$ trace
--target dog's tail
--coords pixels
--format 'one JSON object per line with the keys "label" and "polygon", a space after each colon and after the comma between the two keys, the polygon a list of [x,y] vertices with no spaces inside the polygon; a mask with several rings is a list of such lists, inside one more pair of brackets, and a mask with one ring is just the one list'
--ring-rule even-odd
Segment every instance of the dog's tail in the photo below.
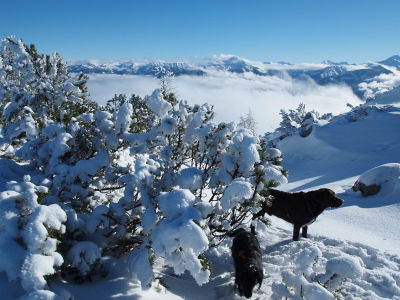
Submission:
{"label": "dog's tail", "polygon": [[252,223],[250,226],[251,232],[253,235],[256,235],[255,227]]}

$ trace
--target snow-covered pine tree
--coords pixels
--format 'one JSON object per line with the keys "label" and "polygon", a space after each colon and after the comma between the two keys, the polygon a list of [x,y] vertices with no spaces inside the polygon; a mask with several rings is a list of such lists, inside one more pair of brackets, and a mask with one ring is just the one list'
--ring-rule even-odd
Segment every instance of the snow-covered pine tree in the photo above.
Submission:
{"label": "snow-covered pine tree", "polygon": [[0,57],[1,57],[1,67],[0,74],[2,81],[0,88],[0,101],[2,131],[3,138],[1,148],[7,148],[11,152],[16,150],[24,143],[33,139],[36,135],[40,134],[37,128],[43,128],[50,122],[59,122],[68,123],[72,117],[81,115],[85,111],[96,108],[96,104],[86,99],[88,95],[86,85],[88,78],[85,74],[79,74],[75,77],[71,76],[68,72],[65,64],[56,52],[52,57],[48,56],[38,55],[34,45],[26,46],[21,39],[17,40],[13,37],[6,37],[2,42]]}
{"label": "snow-covered pine tree", "polygon": [[146,103],[148,96],[144,99],[137,95],[133,94],[128,98],[126,94],[116,94],[113,98],[107,101],[105,108],[108,112],[113,113],[117,111],[126,103],[130,103],[132,106],[132,121],[130,126],[130,132],[135,132],[137,133],[149,131],[152,128],[154,120],[154,115],[149,108]]}
{"label": "snow-covered pine tree", "polygon": [[305,108],[305,104],[304,103],[300,103],[296,110],[290,108],[289,112],[283,109],[280,110],[280,114],[282,119],[280,123],[280,127],[278,129],[283,137],[289,136],[293,134],[300,127],[303,120],[306,114]]}
{"label": "snow-covered pine tree", "polygon": [[240,116],[240,120],[238,124],[238,127],[249,129],[253,134],[254,135],[256,135],[257,122],[250,108],[246,116]]}
{"label": "snow-covered pine tree", "polygon": [[174,77],[174,73],[168,70],[164,67],[164,66],[160,65],[156,67],[156,75],[160,82],[160,90],[163,96],[163,99],[168,102],[173,106],[174,106],[179,103],[175,95],[172,91],[172,81]]}

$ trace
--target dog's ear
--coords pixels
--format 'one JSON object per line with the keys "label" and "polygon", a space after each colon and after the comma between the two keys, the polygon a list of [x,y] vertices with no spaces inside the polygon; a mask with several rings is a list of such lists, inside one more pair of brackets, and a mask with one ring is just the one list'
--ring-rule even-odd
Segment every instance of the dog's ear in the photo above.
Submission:
{"label": "dog's ear", "polygon": [[243,228],[240,228],[232,231],[228,231],[227,234],[227,236],[231,237],[235,237],[238,233],[244,230]]}

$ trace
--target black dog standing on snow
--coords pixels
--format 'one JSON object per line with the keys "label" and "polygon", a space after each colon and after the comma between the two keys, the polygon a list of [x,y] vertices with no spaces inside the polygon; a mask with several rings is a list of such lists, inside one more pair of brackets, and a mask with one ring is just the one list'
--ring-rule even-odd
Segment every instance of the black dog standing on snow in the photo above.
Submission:
{"label": "black dog standing on snow", "polygon": [[251,233],[241,228],[233,232],[230,236],[234,237],[231,249],[235,267],[235,286],[238,290],[240,296],[244,296],[247,298],[251,297],[254,286],[258,283],[260,288],[263,280],[262,257],[260,246],[255,234],[255,230],[253,226],[251,226]]}
{"label": "black dog standing on snow", "polygon": [[302,236],[307,238],[307,233],[308,225],[315,221],[315,220],[327,207],[339,207],[343,204],[343,200],[335,195],[335,193],[331,190],[326,188],[322,188],[314,191],[291,193],[281,191],[272,189],[268,191],[273,198],[270,204],[266,202],[262,209],[252,218],[256,218],[266,213],[280,218],[294,225],[293,234],[293,240],[298,241],[299,237],[300,228],[302,228]]}

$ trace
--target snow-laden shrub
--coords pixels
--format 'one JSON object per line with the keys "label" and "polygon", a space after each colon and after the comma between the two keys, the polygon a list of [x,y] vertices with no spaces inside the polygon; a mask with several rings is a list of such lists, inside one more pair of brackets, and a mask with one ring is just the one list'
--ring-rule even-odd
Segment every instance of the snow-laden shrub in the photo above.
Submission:
{"label": "snow-laden shrub", "polygon": [[[125,195],[119,202],[120,206],[130,207],[140,205],[143,209],[135,212],[140,214],[141,226],[140,230],[148,246],[133,254],[130,259],[133,273],[146,285],[154,275],[150,272],[145,279],[143,274],[137,274],[137,264],[143,265],[143,257],[162,257],[167,265],[171,266],[177,274],[182,274],[185,270],[189,271],[199,284],[207,283],[210,272],[205,266],[203,253],[229,231],[235,229],[257,212],[264,198],[259,194],[269,187],[286,181],[281,167],[273,161],[279,161],[279,151],[271,151],[247,129],[239,129],[233,124],[211,124],[210,119],[213,113],[210,106],[205,105],[192,108],[181,101],[178,107],[170,110],[166,116],[164,112],[155,111],[157,125],[145,134],[127,133],[123,138],[133,145],[132,152],[135,158],[132,172],[120,178],[119,183],[125,186]],[[158,97],[157,101],[164,101],[156,90],[151,97]],[[136,199],[137,205],[129,204],[129,198]]]}
{"label": "snow-laden shrub", "polygon": [[13,280],[20,279],[22,286],[27,292],[43,289],[47,287],[46,276],[55,273],[57,268],[61,266],[63,262],[63,258],[57,249],[60,236],[65,233],[65,222],[67,218],[65,213],[58,204],[46,205],[41,205],[40,202],[43,201],[43,195],[47,192],[47,188],[43,186],[37,186],[29,181],[32,179],[28,175],[24,177],[25,182],[9,182],[7,191],[0,192],[0,252],[2,253],[0,261],[0,271],[6,271],[9,280]]}
{"label": "snow-laden shrub", "polygon": [[[266,141],[258,138],[249,129],[239,128],[233,123],[212,123],[213,109],[209,104],[191,106],[167,93],[165,89],[156,90],[145,99],[120,97],[111,105],[101,108],[86,100],[86,77],[82,74],[72,79],[59,56],[45,57],[37,54],[35,50],[12,38],[5,38],[0,59],[0,77],[6,81],[0,86],[2,147],[16,162],[28,162],[36,179],[44,186],[39,188],[39,201],[34,197],[35,193],[21,193],[22,187],[30,186],[33,192],[36,187],[28,180],[23,183],[11,183],[10,191],[3,195],[0,246],[8,244],[18,254],[7,260],[0,260],[0,270],[6,271],[10,279],[20,279],[27,291],[35,290],[39,295],[46,285],[43,279],[63,263],[60,273],[68,278],[71,273],[82,280],[102,271],[101,262],[103,256],[128,257],[128,265],[134,278],[140,280],[146,287],[153,281],[152,261],[159,257],[179,275],[188,270],[198,284],[206,284],[210,275],[210,265],[204,252],[215,245],[231,231],[249,222],[260,209],[269,188],[286,182],[286,174],[280,165],[281,157],[280,151],[269,148]],[[19,205],[24,196],[28,201],[28,210]],[[21,272],[9,267],[11,263],[21,266]],[[20,227],[32,234],[21,234]],[[35,272],[37,263],[44,265]],[[10,250],[5,250],[6,256],[11,255]]]}
{"label": "snow-laden shrub", "polygon": [[384,111],[389,108],[384,106],[379,107],[375,105],[369,105],[363,104],[358,106],[352,107],[351,111],[349,113],[345,114],[345,118],[349,121],[352,122],[356,122],[364,119],[368,116],[382,111]]}
{"label": "snow-laden shrub", "polygon": [[80,115],[83,107],[96,106],[86,100],[87,94],[86,84],[88,77],[82,74],[73,77],[67,72],[66,65],[57,53],[51,56],[38,55],[34,44],[29,47],[21,40],[17,40],[13,37],[7,37],[2,40],[0,56],[1,63],[0,78],[2,78],[0,88],[0,106],[1,110],[0,123],[4,124],[2,131],[3,138],[1,142],[2,147],[12,147],[17,149],[27,141],[31,141],[38,132],[38,128],[44,127],[49,120],[68,123],[72,117]]}

